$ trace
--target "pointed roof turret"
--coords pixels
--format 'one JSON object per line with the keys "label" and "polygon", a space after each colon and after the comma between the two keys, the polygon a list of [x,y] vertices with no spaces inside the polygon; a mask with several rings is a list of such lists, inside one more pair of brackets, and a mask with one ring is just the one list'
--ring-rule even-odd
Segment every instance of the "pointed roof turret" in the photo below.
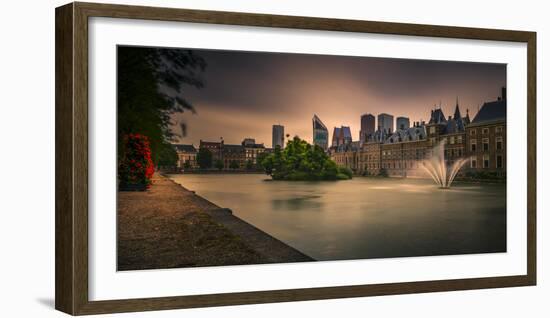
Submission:
{"label": "pointed roof turret", "polygon": [[458,96],[456,102],[455,110],[453,118],[455,120],[457,120],[462,118],[459,107]]}
{"label": "pointed roof turret", "polygon": [[466,109],[466,115],[463,119],[464,124],[466,125],[470,124],[469,109]]}

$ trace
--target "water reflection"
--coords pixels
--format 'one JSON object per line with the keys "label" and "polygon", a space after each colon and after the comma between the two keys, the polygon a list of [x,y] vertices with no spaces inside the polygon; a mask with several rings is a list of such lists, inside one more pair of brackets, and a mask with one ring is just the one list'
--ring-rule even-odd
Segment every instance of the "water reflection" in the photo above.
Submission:
{"label": "water reflection", "polygon": [[230,208],[239,217],[318,260],[370,258],[454,254],[496,252],[506,252],[506,224],[505,185],[453,183],[453,187],[447,190],[438,190],[431,180],[415,179],[387,179],[355,178],[349,181],[325,182],[265,182],[263,175],[183,175],[173,176],[174,180],[221,206]]}
{"label": "water reflection", "polygon": [[320,209],[324,206],[321,200],[317,200],[322,197],[318,195],[310,195],[308,196],[294,197],[286,199],[271,199],[272,206],[274,210],[294,210],[292,211],[307,209]]}

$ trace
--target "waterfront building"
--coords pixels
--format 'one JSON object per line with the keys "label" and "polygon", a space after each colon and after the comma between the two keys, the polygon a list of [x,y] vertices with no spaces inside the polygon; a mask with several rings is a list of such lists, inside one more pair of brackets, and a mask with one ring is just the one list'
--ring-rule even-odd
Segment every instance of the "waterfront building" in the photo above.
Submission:
{"label": "waterfront building", "polygon": [[216,142],[206,141],[200,140],[199,147],[199,149],[204,148],[210,151],[212,155],[212,158],[213,162],[223,159],[223,155],[222,150],[224,145],[224,141],[220,137],[220,142]]}
{"label": "waterfront building", "polygon": [[244,147],[245,157],[245,163],[249,161],[253,163],[252,164],[256,165],[257,163],[257,159],[258,155],[266,151],[263,143],[259,144],[255,143],[255,139],[249,138],[247,138],[243,140],[242,145]]}
{"label": "waterfront building", "polygon": [[378,115],[378,130],[383,131],[388,134],[393,132],[394,128],[394,119],[393,115],[388,114],[384,113],[382,113]]}
{"label": "waterfront building", "polygon": [[280,125],[273,125],[272,130],[272,148],[274,148],[278,145],[281,149],[284,148],[284,137],[285,139],[284,132],[284,126]]}
{"label": "waterfront building", "polygon": [[[484,171],[494,172],[501,176],[505,174],[506,162],[506,92],[503,88],[502,95],[496,101],[486,102],[471,122],[467,109],[466,116],[462,116],[458,100],[456,104],[453,116],[446,117],[440,107],[431,110],[429,122],[414,122],[412,127],[393,131],[389,124],[379,122],[379,129],[367,137],[364,142],[334,145],[329,152],[330,157],[340,166],[349,168],[358,174],[376,175],[383,173],[392,176],[408,177],[413,176],[426,176],[422,166],[422,161],[431,157],[434,146],[444,142],[444,158],[449,165],[459,158],[469,158],[470,162],[462,167],[459,174],[463,174],[467,171],[479,172]],[[378,118],[389,119],[391,115],[382,114]],[[404,125],[397,128],[407,127]]]}
{"label": "waterfront building", "polygon": [[375,116],[371,114],[365,114],[361,116],[361,121],[360,119],[361,124],[360,133],[360,142],[363,143],[367,141],[368,136],[372,135],[375,131]]}
{"label": "waterfront building", "polygon": [[472,171],[488,171],[496,173],[501,176],[505,175],[506,165],[506,110],[507,104],[506,93],[506,89],[503,87],[500,97],[495,101],[484,103],[470,124],[466,126],[466,138],[467,152],[470,159],[468,166]]}
{"label": "waterfront building", "polygon": [[[219,159],[223,164],[223,170],[229,170],[246,169],[248,161],[251,161],[253,165],[257,164],[257,158],[259,154],[267,151],[263,144],[257,144],[254,138],[245,138],[240,145],[230,144],[225,144],[223,139],[219,142],[213,142],[201,140],[200,143],[199,148],[207,148],[212,154],[213,166]],[[236,162],[237,168],[233,168],[232,162]],[[196,154],[195,156],[195,164],[196,162]]]}
{"label": "waterfront building", "polygon": [[397,130],[402,130],[410,128],[410,122],[408,117],[397,117],[396,120],[396,124]]}
{"label": "waterfront building", "polygon": [[179,170],[184,169],[186,162],[191,169],[196,168],[197,166],[196,158],[197,154],[197,150],[194,145],[178,144],[173,144],[174,148],[176,152],[178,159],[176,165]]}
{"label": "waterfront building", "polygon": [[320,146],[322,149],[327,150],[328,148],[328,130],[327,128],[316,114],[312,119],[313,137],[313,144]]}
{"label": "waterfront building", "polygon": [[[222,161],[224,170],[232,170],[243,169],[246,164],[246,155],[245,146],[241,145],[223,144],[223,157]],[[236,169],[231,166],[234,161],[238,167]]]}
{"label": "waterfront building", "polygon": [[358,165],[358,151],[360,147],[360,144],[357,140],[356,142],[344,143],[341,144],[336,147],[331,147],[329,152],[332,160],[336,162],[336,164],[343,167],[347,167],[355,171]]}

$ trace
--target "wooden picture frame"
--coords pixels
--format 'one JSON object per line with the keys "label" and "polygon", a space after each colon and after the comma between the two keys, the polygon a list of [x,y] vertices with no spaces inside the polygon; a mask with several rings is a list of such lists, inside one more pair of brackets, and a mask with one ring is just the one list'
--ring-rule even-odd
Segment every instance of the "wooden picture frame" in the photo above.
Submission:
{"label": "wooden picture frame", "polygon": [[[536,285],[536,33],[532,32],[409,24],[273,15],[176,9],[74,2],[56,9],[56,159],[56,251],[55,306],[58,310],[74,315],[233,305],[385,295]],[[365,285],[280,290],[135,299],[118,299],[102,301],[90,301],[88,295],[89,278],[88,273],[88,23],[89,17],[103,17],[204,23],[247,26],[387,34],[432,37],[505,41],[527,43],[527,86],[528,124],[527,139],[528,143],[527,162],[528,185],[527,194],[527,275]]]}

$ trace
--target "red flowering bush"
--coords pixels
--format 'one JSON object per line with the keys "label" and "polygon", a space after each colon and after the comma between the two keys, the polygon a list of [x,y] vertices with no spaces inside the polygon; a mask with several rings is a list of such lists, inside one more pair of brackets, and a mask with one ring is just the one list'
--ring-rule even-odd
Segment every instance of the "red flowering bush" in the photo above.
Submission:
{"label": "red flowering bush", "polygon": [[122,157],[119,162],[118,175],[121,187],[136,186],[141,186],[148,188],[152,183],[151,179],[154,172],[154,166],[151,157],[151,152],[148,137],[140,134],[129,134],[124,136],[123,141]]}

